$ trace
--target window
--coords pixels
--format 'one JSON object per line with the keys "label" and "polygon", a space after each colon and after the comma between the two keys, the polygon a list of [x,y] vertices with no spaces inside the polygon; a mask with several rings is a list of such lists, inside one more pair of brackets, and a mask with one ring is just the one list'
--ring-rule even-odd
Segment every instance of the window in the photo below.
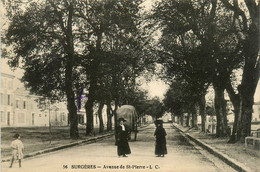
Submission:
{"label": "window", "polygon": [[10,123],[10,112],[7,112],[7,124],[9,127]]}
{"label": "window", "polygon": [[26,109],[26,101],[23,101],[23,109]]}
{"label": "window", "polygon": [[33,110],[34,109],[33,102],[31,102],[30,106],[31,104],[31,109]]}
{"label": "window", "polygon": [[1,88],[4,88],[4,81],[5,80],[1,79]]}
{"label": "window", "polygon": [[62,121],[65,121],[65,113],[62,113]]}
{"label": "window", "polygon": [[63,121],[62,112],[60,114],[60,122],[62,122]]}
{"label": "window", "polygon": [[18,116],[18,123],[24,123],[25,121],[25,114],[23,113],[19,113]]}
{"label": "window", "polygon": [[8,89],[13,89],[13,81],[12,80],[8,82]]}
{"label": "window", "polygon": [[19,100],[15,100],[15,108],[19,108]]}
{"label": "window", "polygon": [[11,97],[8,93],[7,98],[7,105],[10,105],[11,103]]}
{"label": "window", "polygon": [[1,100],[1,105],[3,105],[3,101],[4,97],[2,92],[1,94],[1,98],[0,96]]}
{"label": "window", "polygon": [[32,122],[31,120],[32,124],[33,126],[35,121],[34,117],[35,117],[34,113],[32,113],[32,114]]}
{"label": "window", "polygon": [[1,111],[1,123],[5,122],[5,115],[3,111]]}
{"label": "window", "polygon": [[57,122],[58,121],[57,112],[55,112],[55,121]]}

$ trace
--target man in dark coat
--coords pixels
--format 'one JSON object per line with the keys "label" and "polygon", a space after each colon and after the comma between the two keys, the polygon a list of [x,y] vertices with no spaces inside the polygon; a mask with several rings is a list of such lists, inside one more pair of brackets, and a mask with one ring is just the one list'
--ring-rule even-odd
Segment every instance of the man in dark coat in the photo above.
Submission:
{"label": "man in dark coat", "polygon": [[157,127],[155,131],[154,135],[156,138],[155,152],[155,156],[156,154],[158,158],[159,157],[161,156],[164,157],[165,154],[167,154],[166,141],[166,140],[165,136],[167,135],[165,129],[163,127],[161,122],[157,122]]}
{"label": "man in dark coat", "polygon": [[130,133],[128,128],[124,123],[126,120],[124,118],[120,118],[118,119],[119,123],[119,126],[117,128],[117,140],[118,138],[117,146],[117,150],[118,156],[128,157],[126,155],[126,154],[130,154],[131,152],[128,142],[128,137],[129,133]]}

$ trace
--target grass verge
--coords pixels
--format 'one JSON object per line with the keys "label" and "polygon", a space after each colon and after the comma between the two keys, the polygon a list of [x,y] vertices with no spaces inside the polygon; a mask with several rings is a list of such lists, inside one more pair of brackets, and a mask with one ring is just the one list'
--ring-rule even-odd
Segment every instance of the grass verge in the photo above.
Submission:
{"label": "grass verge", "polygon": [[83,126],[79,126],[79,138],[78,140],[70,139],[69,132],[69,126],[56,126],[51,128],[51,136],[49,133],[49,127],[17,127],[1,128],[1,158],[9,158],[11,155],[11,150],[10,146],[11,142],[14,138],[13,137],[15,133],[19,133],[21,136],[21,141],[23,142],[25,149],[24,148],[24,153],[25,155],[31,153],[42,150],[59,146],[87,139],[96,136],[108,133],[107,131],[100,133],[99,134],[98,129],[93,130],[95,134],[91,136],[85,136],[85,127]]}

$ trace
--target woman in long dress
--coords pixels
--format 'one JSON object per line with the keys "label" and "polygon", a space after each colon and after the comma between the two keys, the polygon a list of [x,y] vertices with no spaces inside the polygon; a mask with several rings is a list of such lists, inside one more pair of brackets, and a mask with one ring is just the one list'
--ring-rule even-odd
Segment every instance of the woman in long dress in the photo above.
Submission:
{"label": "woman in long dress", "polygon": [[157,127],[155,131],[154,135],[156,138],[155,153],[156,156],[157,154],[157,157],[164,157],[165,154],[167,154],[166,142],[166,138],[165,136],[167,135],[165,130],[162,125],[162,123],[157,123]]}
{"label": "woman in long dress", "polygon": [[128,142],[128,138],[129,132],[128,127],[124,125],[124,122],[127,121],[123,118],[119,118],[119,125],[117,129],[117,136],[118,134],[117,139],[118,139],[117,142],[117,151],[119,158],[120,156],[127,157],[126,154],[130,154],[131,152]]}

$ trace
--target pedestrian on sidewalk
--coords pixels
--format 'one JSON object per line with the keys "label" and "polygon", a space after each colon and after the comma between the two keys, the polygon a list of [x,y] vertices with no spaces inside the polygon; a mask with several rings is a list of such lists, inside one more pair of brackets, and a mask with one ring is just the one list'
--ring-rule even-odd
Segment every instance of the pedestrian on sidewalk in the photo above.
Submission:
{"label": "pedestrian on sidewalk", "polygon": [[126,154],[130,154],[131,152],[128,142],[128,137],[130,133],[129,129],[128,128],[128,127],[123,123],[127,121],[123,118],[120,118],[118,119],[119,125],[117,129],[117,151],[119,158],[120,156],[127,157]]}
{"label": "pedestrian on sidewalk", "polygon": [[15,141],[14,139],[11,143],[12,155],[11,163],[9,168],[12,168],[13,163],[15,159],[18,159],[19,163],[19,167],[21,168],[21,160],[23,159],[23,155],[24,147],[22,141],[20,140],[20,136],[18,133],[14,135]]}
{"label": "pedestrian on sidewalk", "polygon": [[163,125],[161,119],[159,122],[159,119],[156,123],[156,129],[154,135],[156,138],[155,151],[155,155],[157,155],[157,157],[164,157],[165,154],[167,154],[166,142],[166,138],[165,136],[167,135],[165,129],[164,130]]}

